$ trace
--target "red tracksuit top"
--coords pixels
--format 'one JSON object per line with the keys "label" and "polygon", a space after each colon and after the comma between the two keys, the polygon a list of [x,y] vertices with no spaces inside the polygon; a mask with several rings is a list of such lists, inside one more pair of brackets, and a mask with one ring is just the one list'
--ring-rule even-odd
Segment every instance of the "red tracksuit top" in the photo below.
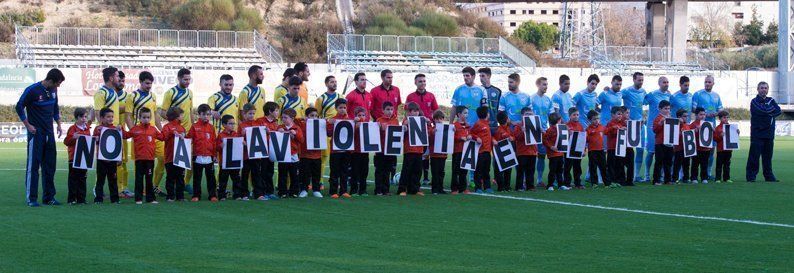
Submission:
{"label": "red tracksuit top", "polygon": [[126,139],[133,138],[133,144],[134,154],[136,160],[155,160],[155,141],[160,132],[152,125],[139,123],[133,127],[128,131],[123,131],[123,137]]}
{"label": "red tracksuit top", "polygon": [[164,147],[164,151],[165,163],[173,163],[174,143],[174,136],[178,134],[184,134],[185,130],[182,126],[180,121],[175,119],[175,120],[170,121],[165,125],[163,126],[161,131],[157,139],[165,143]]}
{"label": "red tracksuit top", "polygon": [[216,131],[212,124],[206,121],[200,119],[193,124],[187,134],[186,138],[192,139],[193,152],[193,156],[215,156]]}
{"label": "red tracksuit top", "polygon": [[81,128],[75,124],[74,124],[68,128],[66,136],[63,143],[67,146],[68,157],[68,161],[71,162],[73,161],[76,143],[75,135],[82,135],[91,136],[90,127],[87,123],[83,126],[85,127],[81,129]]}

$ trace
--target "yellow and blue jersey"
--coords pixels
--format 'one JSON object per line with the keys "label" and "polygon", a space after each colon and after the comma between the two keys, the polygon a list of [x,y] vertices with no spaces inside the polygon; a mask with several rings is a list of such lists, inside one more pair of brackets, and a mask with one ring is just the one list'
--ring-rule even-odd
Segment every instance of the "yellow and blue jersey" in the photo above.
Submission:
{"label": "yellow and blue jersey", "polygon": [[177,86],[174,86],[165,92],[163,96],[163,101],[160,108],[167,112],[168,109],[172,107],[177,107],[183,110],[183,118],[181,124],[185,130],[189,130],[191,127],[193,122],[191,113],[192,109],[193,101],[192,103],[193,95],[191,89],[183,89]]}
{"label": "yellow and blue jersey", "polygon": [[264,96],[261,91],[261,86],[253,87],[247,84],[242,90],[239,95],[238,104],[238,109],[242,110],[244,105],[250,102],[256,109],[254,118],[256,119],[264,117],[263,107],[265,103]]}
{"label": "yellow and blue jersey", "polygon": [[[218,112],[221,118],[225,115],[232,115],[239,123],[239,112],[238,101],[236,97],[231,94],[227,94],[221,91],[209,96],[208,104],[213,111]],[[222,131],[222,125],[219,118],[218,120],[213,119],[213,125],[217,131]],[[235,130],[237,128],[235,124]]]}
{"label": "yellow and blue jersey", "polygon": [[318,111],[318,116],[321,118],[331,118],[336,116],[337,112],[335,106],[336,101],[341,96],[335,92],[330,94],[326,92],[317,98],[315,102],[315,107]]}
{"label": "yellow and blue jersey", "polygon": [[113,124],[119,126],[120,122],[121,115],[119,107],[120,103],[118,95],[115,90],[106,86],[102,86],[94,95],[94,106],[95,114],[99,116],[99,111],[104,108],[108,108],[114,112]]}
{"label": "yellow and blue jersey", "polygon": [[293,96],[285,95],[281,97],[275,102],[279,105],[282,114],[285,109],[294,109],[297,113],[296,118],[303,118],[304,116],[307,105],[306,101],[299,96],[291,97]]}
{"label": "yellow and blue jersey", "polygon": [[145,92],[141,90],[136,90],[128,95],[126,102],[125,111],[127,114],[131,115],[131,119],[134,125],[140,122],[138,120],[140,112],[142,108],[147,108],[152,111],[152,115],[156,115],[155,111],[157,110],[157,101],[155,95],[151,92]]}

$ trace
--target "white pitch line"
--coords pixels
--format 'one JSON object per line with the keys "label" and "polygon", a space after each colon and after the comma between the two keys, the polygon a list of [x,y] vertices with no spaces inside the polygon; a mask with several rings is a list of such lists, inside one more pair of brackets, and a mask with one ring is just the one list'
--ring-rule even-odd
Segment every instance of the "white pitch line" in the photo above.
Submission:
{"label": "white pitch line", "polygon": [[[770,226],[789,228],[794,228],[794,225],[788,224],[741,219],[737,219],[709,216],[705,216],[682,214],[662,212],[650,211],[625,208],[594,205],[570,202],[534,198],[503,195],[488,194],[484,193],[480,194],[476,193],[472,193],[472,195],[495,198],[536,202],[561,205],[569,206],[582,207],[597,209],[626,212],[662,216],[706,220],[751,224],[755,225]],[[371,180],[367,180],[368,183],[375,183]],[[431,189],[428,187],[420,187],[423,189]],[[329,176],[323,176],[327,178]]]}

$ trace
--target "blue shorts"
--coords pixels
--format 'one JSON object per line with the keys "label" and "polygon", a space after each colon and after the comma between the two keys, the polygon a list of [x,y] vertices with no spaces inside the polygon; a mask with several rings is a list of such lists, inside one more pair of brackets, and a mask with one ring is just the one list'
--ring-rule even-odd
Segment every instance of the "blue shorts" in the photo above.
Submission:
{"label": "blue shorts", "polygon": [[544,155],[545,157],[546,153],[546,149],[544,145],[540,144],[537,145],[538,149],[538,155]]}
{"label": "blue shorts", "polygon": [[655,135],[653,131],[649,129],[648,131],[647,129],[646,139],[645,150],[650,153],[654,153],[655,149]]}

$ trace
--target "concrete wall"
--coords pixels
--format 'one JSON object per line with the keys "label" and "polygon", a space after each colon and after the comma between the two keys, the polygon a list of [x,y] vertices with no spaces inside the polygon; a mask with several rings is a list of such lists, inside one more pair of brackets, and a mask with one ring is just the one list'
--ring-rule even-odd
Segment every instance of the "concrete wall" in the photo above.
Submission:
{"label": "concrete wall", "polygon": [[[776,96],[777,85],[774,72],[760,71],[718,71],[713,73],[716,80],[715,91],[720,94],[725,107],[749,107],[749,101],[755,94],[755,86],[760,80],[771,83],[772,97]],[[92,69],[69,68],[62,69],[67,79],[59,90],[60,101],[61,105],[91,106],[93,103],[91,95],[102,85],[101,69]],[[558,76],[565,74],[572,78],[572,93],[584,89],[586,78],[595,71],[591,69],[571,68],[538,68],[531,74],[522,72],[521,92],[536,93],[535,79],[542,76],[549,79],[549,93],[558,89]],[[194,91],[194,101],[196,105],[207,100],[210,95],[218,91],[218,80],[221,74],[231,74],[235,79],[235,94],[247,83],[246,71],[228,70],[194,70],[192,74],[194,83],[189,87]],[[428,75],[428,90],[434,93],[440,105],[449,105],[453,90],[464,82],[460,73],[434,73]],[[339,92],[343,91],[346,80],[351,79],[347,91],[353,90],[352,77],[354,73],[328,72],[327,64],[311,64],[310,68],[309,95],[311,101],[325,91],[323,80],[327,75],[334,75],[339,83]],[[0,94],[4,99],[0,104],[14,104],[23,90],[18,86],[23,86],[44,78],[48,70],[36,68],[34,77],[25,77],[13,80],[19,82],[11,84],[4,75],[0,75]],[[176,84],[176,70],[160,69],[151,69],[156,78],[154,92],[159,95]],[[402,89],[402,96],[405,97],[416,89],[413,83],[414,73],[396,73],[394,84]],[[267,70],[263,85],[266,90],[266,99],[272,100],[273,89],[280,84],[282,71]],[[137,80],[138,70],[124,70],[127,75],[127,91],[138,89]],[[507,91],[507,75],[501,74],[492,76],[492,84]],[[656,90],[659,76],[646,76],[644,88],[648,91]],[[691,76],[691,90],[695,91],[703,88],[704,76]],[[379,73],[367,73],[370,89],[380,82]],[[671,90],[678,91],[678,76],[670,76]],[[603,76],[598,91],[609,84],[610,76]],[[623,75],[625,88],[631,84],[631,75]]]}

